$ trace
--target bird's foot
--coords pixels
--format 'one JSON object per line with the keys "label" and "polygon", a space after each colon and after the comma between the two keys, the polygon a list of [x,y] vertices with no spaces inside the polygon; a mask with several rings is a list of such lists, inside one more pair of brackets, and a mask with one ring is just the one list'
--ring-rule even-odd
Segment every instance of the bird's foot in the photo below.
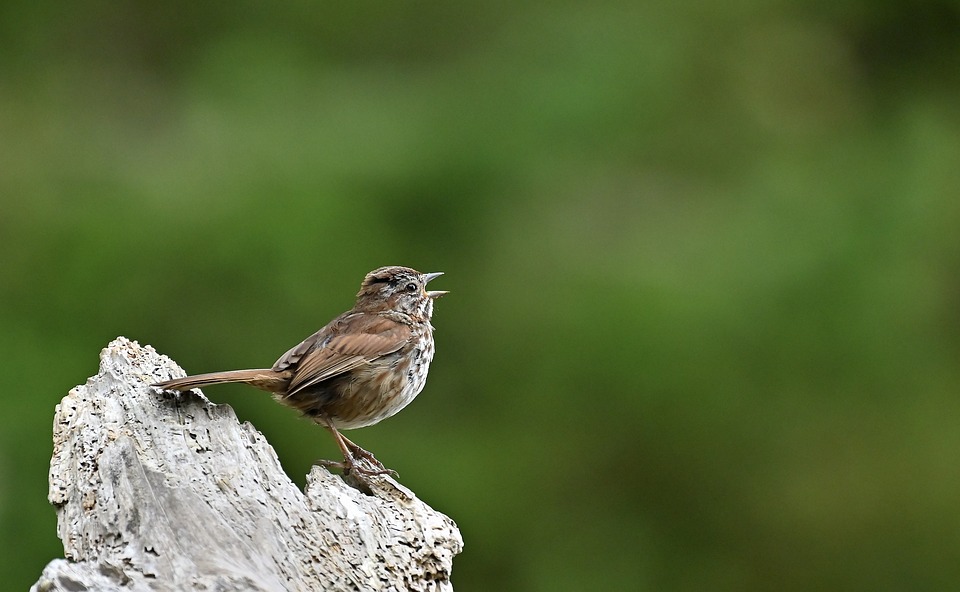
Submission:
{"label": "bird's foot", "polygon": [[367,461],[381,471],[387,469],[380,461],[376,459],[374,455],[370,452],[351,442],[347,441],[352,456],[361,458]]}
{"label": "bird's foot", "polygon": [[317,461],[313,464],[329,468],[341,469],[345,476],[352,475],[361,481],[366,477],[378,476],[386,474],[394,478],[399,476],[396,471],[387,468],[381,463],[374,458],[372,454],[366,453],[370,456],[358,455],[359,458],[347,458],[343,461],[321,460]]}

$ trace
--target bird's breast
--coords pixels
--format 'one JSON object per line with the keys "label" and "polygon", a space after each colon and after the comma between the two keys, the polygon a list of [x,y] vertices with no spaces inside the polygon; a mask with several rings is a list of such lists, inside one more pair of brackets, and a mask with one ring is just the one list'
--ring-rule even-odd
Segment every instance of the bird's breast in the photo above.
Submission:
{"label": "bird's breast", "polygon": [[418,340],[397,352],[382,357],[352,371],[348,381],[343,384],[337,396],[331,400],[326,416],[338,429],[353,429],[373,425],[397,413],[413,401],[424,388],[430,364],[434,356],[435,348],[431,340]]}

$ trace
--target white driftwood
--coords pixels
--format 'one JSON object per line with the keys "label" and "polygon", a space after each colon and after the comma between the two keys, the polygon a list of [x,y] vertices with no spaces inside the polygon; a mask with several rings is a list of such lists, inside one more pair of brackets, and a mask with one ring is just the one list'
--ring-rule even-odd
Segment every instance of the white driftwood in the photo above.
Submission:
{"label": "white driftwood", "polygon": [[58,511],[58,530],[67,558],[50,561],[32,591],[116,590],[135,591],[171,591],[452,590],[450,579],[453,557],[462,549],[462,537],[451,519],[425,505],[408,490],[388,477],[377,477],[366,494],[321,467],[313,467],[303,493],[285,475],[272,447],[249,423],[239,424],[230,406],[213,404],[195,392],[163,396],[147,385],[185,373],[173,361],[152,349],[120,336],[102,351],[100,372],[67,395],[56,408],[49,499]]}

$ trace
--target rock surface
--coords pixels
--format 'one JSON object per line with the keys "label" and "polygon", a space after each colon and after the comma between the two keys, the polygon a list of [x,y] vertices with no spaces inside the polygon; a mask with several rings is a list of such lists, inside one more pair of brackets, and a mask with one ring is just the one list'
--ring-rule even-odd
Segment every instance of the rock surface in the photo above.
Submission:
{"label": "rock surface", "polygon": [[270,444],[248,423],[240,424],[230,406],[213,404],[196,391],[174,395],[157,393],[149,384],[185,374],[173,361],[147,346],[119,337],[102,350],[100,372],[67,395],[56,408],[49,499],[58,511],[58,532],[67,558],[50,561],[32,591],[112,590],[151,591],[175,590],[290,591],[331,590],[452,590],[450,579],[453,558],[462,548],[462,537],[451,519],[427,506],[403,486],[386,476],[375,477],[366,494],[321,467],[313,467],[303,493],[287,478]]}

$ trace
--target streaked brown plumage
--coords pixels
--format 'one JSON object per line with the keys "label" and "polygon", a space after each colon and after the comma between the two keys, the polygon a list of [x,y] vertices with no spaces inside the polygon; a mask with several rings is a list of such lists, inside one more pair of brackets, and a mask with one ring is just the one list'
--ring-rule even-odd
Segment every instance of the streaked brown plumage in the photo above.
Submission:
{"label": "streaked brown plumage", "polygon": [[[339,316],[286,353],[269,369],[242,370],[210,373],[169,380],[153,385],[164,390],[183,390],[224,383],[244,383],[272,393],[279,402],[297,409],[330,431],[344,456],[344,463],[325,463],[342,466],[346,472],[374,474],[388,472],[373,456],[340,434],[339,430],[366,427],[394,415],[411,402],[423,389],[434,353],[433,327],[430,322],[433,311],[433,301],[448,292],[426,290],[426,284],[442,273],[422,274],[408,267],[390,266],[372,271],[365,277],[353,308]],[[370,471],[355,465],[357,455],[373,463],[379,470]]]}

